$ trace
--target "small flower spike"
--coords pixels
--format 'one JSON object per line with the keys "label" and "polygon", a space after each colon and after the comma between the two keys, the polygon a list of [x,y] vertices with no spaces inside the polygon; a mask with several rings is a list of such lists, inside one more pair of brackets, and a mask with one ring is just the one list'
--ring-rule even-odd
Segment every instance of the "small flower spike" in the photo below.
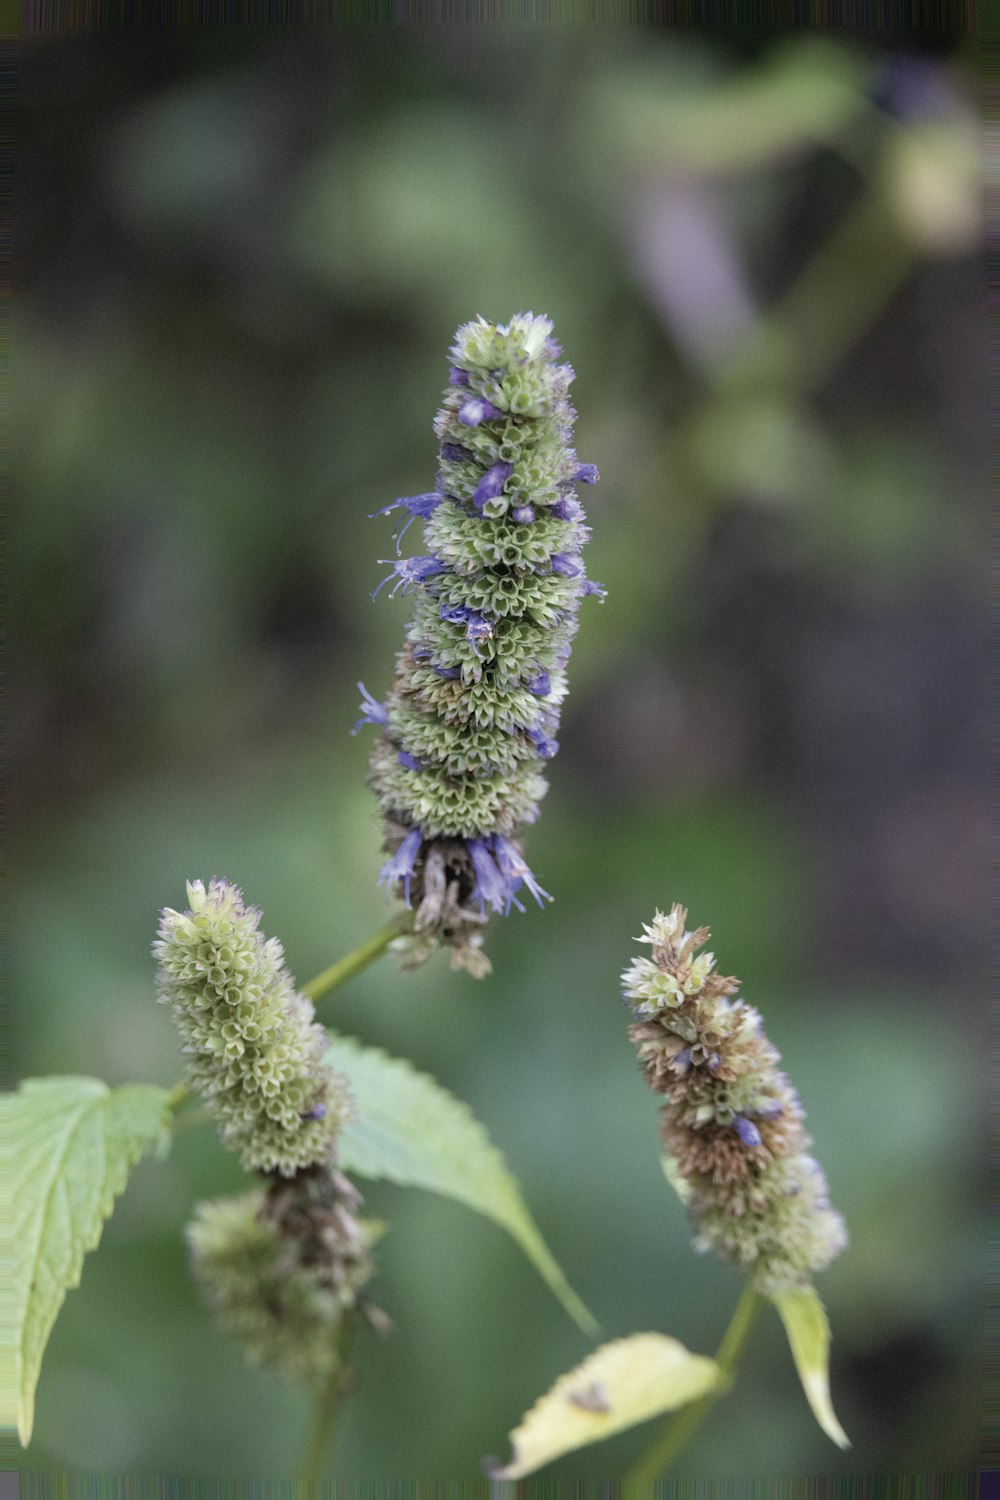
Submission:
{"label": "small flower spike", "polygon": [[269,1189],[198,1204],[186,1233],[194,1277],[221,1327],[236,1340],[249,1364],[271,1368],[287,1378],[315,1389],[343,1368],[343,1324],[358,1312],[378,1327],[387,1327],[385,1315],[365,1301],[362,1293],[373,1271],[371,1248],[378,1229],[355,1216],[361,1200],[351,1183],[335,1170],[308,1169],[290,1183],[275,1179]]}
{"label": "small flower spike", "polygon": [[651,945],[651,957],[636,957],[622,976],[625,999],[637,1019],[629,1031],[651,1089],[663,1096],[662,1134],[681,1192],[697,1230],[696,1249],[711,1250],[745,1270],[758,1291],[770,1295],[808,1283],[812,1274],[824,1268],[847,1244],[843,1218],[830,1207],[823,1172],[807,1152],[810,1142],[801,1125],[804,1115],[792,1085],[777,1066],[780,1056],[764,1035],[760,1014],[736,996],[739,981],[716,975],[712,953],[697,954],[709,937],[708,928],[686,931],[686,909],[675,904],[668,915],[658,912],[637,941]]}
{"label": "small flower spike", "polygon": [[297,991],[283,962],[282,944],[259,933],[260,911],[246,906],[238,888],[215,879],[207,890],[199,880],[187,885],[189,908],[185,913],[164,909],[153,951],[158,963],[157,998],[170,1007],[182,1038],[188,1079],[216,1116],[224,1143],[239,1152],[244,1169],[288,1178],[311,1166],[333,1163],[336,1137],[351,1108],[346,1082],[322,1063],[327,1037],[315,1020],[312,1003]]}
{"label": "small flower spike", "polygon": [[365,694],[361,720],[378,728],[369,777],[385,816],[387,854],[378,883],[396,889],[414,910],[413,931],[399,943],[411,968],[442,943],[451,947],[453,964],[481,976],[490,968],[480,948],[487,913],[509,913],[523,885],[539,903],[548,898],[527,867],[518,839],[520,825],[534,821],[547,786],[542,767],[556,754],[560,706],[566,694],[566,668],[581,598],[604,590],[586,578],[580,552],[590,533],[574,487],[597,482],[595,465],[580,463],[571,445],[574,412],[567,395],[572,376],[546,317],[518,313],[507,326],[477,320],[458,329],[444,401],[434,426],[441,446],[434,491],[393,503],[424,523],[423,555],[395,562],[385,582],[413,599],[413,616],[385,705]]}

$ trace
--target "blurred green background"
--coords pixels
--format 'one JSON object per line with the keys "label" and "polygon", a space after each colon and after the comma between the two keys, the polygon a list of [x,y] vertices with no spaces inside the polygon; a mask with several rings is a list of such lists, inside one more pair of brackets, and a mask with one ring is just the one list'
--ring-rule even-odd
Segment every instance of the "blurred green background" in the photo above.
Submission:
{"label": "blurred green background", "polygon": [[[14,1076],[60,1071],[172,1083],[180,1067],[170,1019],[153,1003],[150,946],[159,906],[182,902],[186,877],[224,875],[246,889],[303,982],[382,923],[379,822],[365,780],[367,737],[351,738],[357,679],[385,691],[407,604],[369,601],[393,528],[367,513],[434,483],[433,417],[458,322],[546,311],[575,367],[579,457],[600,467],[587,568],[610,592],[584,609],[550,795],[526,847],[555,905],[490,925],[494,977],[479,985],[438,958],[412,977],[385,959],[323,1009],[328,1022],[413,1060],[470,1103],[507,1155],[555,1253],[610,1337],[655,1327],[709,1353],[729,1320],[738,1278],[691,1253],[687,1223],[659,1173],[655,1111],[627,1043],[617,980],[652,909],[682,899],[763,1014],[799,1091],[852,1246],[821,1280],[834,1328],[833,1396],[855,1448],[841,1456],[813,1425],[773,1315],[756,1327],[736,1394],[719,1407],[675,1472],[712,1478],[960,1469],[977,1464],[982,1267],[982,997],[985,971],[981,231],[969,38],[642,24],[459,24],[112,29],[26,39],[22,54],[16,254],[19,496],[10,584],[14,713],[9,749]],[[140,1169],[52,1336],[25,1470],[282,1477],[293,1473],[308,1415],[298,1393],[251,1371],[204,1319],[186,1271],[180,1232],[194,1198],[240,1188],[239,1170],[207,1129],[182,1133],[168,1161]],[[374,1294],[397,1325],[390,1339],[364,1338],[330,1473],[344,1478],[474,1478],[528,1404],[589,1347],[502,1233],[442,1199],[377,1184],[366,1203],[390,1222]],[[563,1460],[546,1478],[613,1477],[650,1441],[649,1428]]]}

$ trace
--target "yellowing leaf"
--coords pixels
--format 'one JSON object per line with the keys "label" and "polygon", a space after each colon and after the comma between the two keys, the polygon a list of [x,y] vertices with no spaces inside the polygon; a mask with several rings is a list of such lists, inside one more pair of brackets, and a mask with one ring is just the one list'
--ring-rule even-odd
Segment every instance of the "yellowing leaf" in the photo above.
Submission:
{"label": "yellowing leaf", "polygon": [[78,1077],[54,1077],[25,1081],[17,1093],[0,1100],[4,1139],[4,1238],[8,1244],[8,1289],[4,1297],[4,1358],[0,1396],[0,1422],[17,1425],[21,1445],[28,1446],[33,1426],[35,1392],[45,1346],[67,1290],[78,1284],[85,1254],[97,1245],[104,1222],[126,1183],[128,1171],[146,1147],[164,1138],[169,1116],[168,1091],[148,1085],[111,1089],[96,1079]]}
{"label": "yellowing leaf", "polygon": [[713,1359],[691,1353],[675,1339],[655,1333],[640,1333],[602,1346],[573,1370],[559,1378],[547,1394],[541,1397],[510,1436],[513,1450],[510,1464],[489,1470],[492,1479],[507,1480],[522,1478],[563,1454],[598,1441],[703,1396],[719,1382],[721,1372]]}
{"label": "yellowing leaf", "polygon": [[466,1105],[428,1076],[416,1072],[409,1063],[331,1032],[325,1062],[348,1079],[356,1105],[355,1116],[344,1126],[337,1149],[343,1166],[362,1175],[439,1192],[488,1217],[505,1229],[529,1258],[574,1321],[589,1335],[596,1331],[598,1325],[568,1283],[529,1212],[517,1184],[504,1159]]}
{"label": "yellowing leaf", "polygon": [[771,1299],[776,1307],[784,1325],[801,1383],[817,1421],[825,1433],[842,1449],[850,1448],[850,1441],[837,1419],[832,1406],[829,1389],[829,1356],[830,1330],[825,1308],[812,1286],[771,1295]]}

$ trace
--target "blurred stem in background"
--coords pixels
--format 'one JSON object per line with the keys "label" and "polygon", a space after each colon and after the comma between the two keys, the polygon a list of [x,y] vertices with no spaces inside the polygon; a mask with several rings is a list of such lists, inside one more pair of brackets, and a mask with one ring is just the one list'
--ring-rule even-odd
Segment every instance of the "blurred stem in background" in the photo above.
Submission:
{"label": "blurred stem in background", "polygon": [[338,1362],[328,1378],[320,1387],[315,1396],[312,1424],[308,1433],[299,1478],[301,1482],[309,1484],[317,1482],[322,1476],[324,1463],[345,1396],[349,1393],[350,1385],[349,1358],[354,1339],[356,1318],[349,1315],[344,1318],[337,1337],[338,1351]]}
{"label": "blurred stem in background", "polygon": [[877,319],[917,262],[917,248],[905,233],[887,198],[882,174],[850,209],[793,283],[775,310],[759,321],[742,349],[732,350],[721,380],[727,385],[757,383],[768,375],[768,366],[777,358],[783,385],[802,394],[816,392]]}
{"label": "blurred stem in background", "polygon": [[754,1319],[760,1299],[753,1287],[746,1284],[715,1356],[722,1377],[716,1388],[671,1416],[661,1434],[648,1451],[626,1475],[625,1484],[647,1484],[660,1478],[677,1457],[697,1430],[719,1396],[729,1390],[735,1370],[735,1364]]}

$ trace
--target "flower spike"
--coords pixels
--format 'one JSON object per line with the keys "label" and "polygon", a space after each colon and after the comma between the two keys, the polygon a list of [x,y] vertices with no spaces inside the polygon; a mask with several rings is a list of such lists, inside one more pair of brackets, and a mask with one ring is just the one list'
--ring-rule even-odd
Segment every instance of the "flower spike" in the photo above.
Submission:
{"label": "flower spike", "polygon": [[442,943],[451,947],[453,963],[480,976],[489,969],[480,947],[487,913],[524,909],[516,895],[523,884],[539,904],[548,897],[527,867],[518,839],[519,826],[535,821],[547,785],[541,770],[556,752],[559,709],[566,692],[566,668],[581,598],[604,590],[586,578],[580,552],[590,533],[574,486],[597,481],[596,466],[580,463],[571,445],[574,413],[567,396],[573,370],[563,362],[548,318],[521,312],[504,326],[478,319],[459,328],[450,356],[448,383],[434,429],[441,445],[434,491],[393,503],[424,523],[424,555],[395,562],[385,581],[413,599],[413,614],[393,685],[383,706],[365,702],[362,721],[378,728],[369,777],[385,816],[387,854],[378,883],[396,888],[415,912],[405,962],[414,966]]}
{"label": "flower spike", "polygon": [[636,957],[622,976],[625,998],[637,1019],[629,1030],[650,1087],[662,1096],[662,1135],[674,1174],[697,1230],[695,1248],[712,1251],[746,1270],[757,1290],[769,1296],[808,1284],[811,1274],[824,1268],[847,1244],[843,1218],[830,1207],[823,1172],[807,1151],[810,1142],[802,1127],[803,1110],[786,1076],[778,1070],[779,1054],[766,1038],[759,1013],[736,995],[739,981],[714,973],[714,954],[697,954],[709,936],[707,928],[686,931],[686,909],[675,904],[668,915],[658,912],[637,941],[651,945],[651,957]]}

